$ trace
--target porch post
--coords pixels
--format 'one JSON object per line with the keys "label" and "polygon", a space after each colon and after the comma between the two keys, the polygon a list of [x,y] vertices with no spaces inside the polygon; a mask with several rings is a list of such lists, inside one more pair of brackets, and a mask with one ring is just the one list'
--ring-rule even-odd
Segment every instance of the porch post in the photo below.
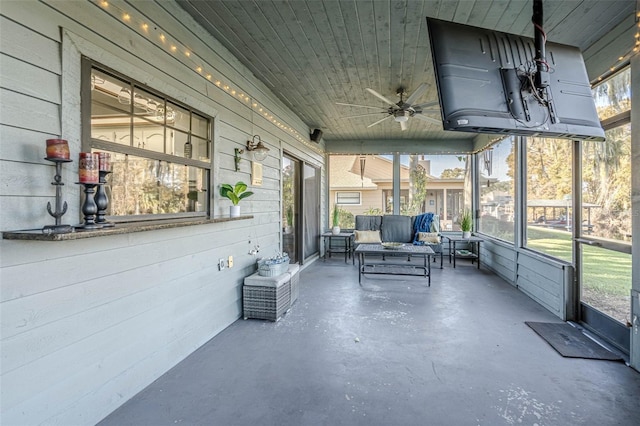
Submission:
{"label": "porch post", "polygon": [[[631,169],[632,183],[631,187],[632,213],[632,256],[631,320],[632,324],[631,330],[630,365],[640,372],[640,247],[640,90],[633,90],[631,102],[632,106],[631,113]],[[638,87],[640,83],[640,55],[636,55],[631,58],[631,87]]]}

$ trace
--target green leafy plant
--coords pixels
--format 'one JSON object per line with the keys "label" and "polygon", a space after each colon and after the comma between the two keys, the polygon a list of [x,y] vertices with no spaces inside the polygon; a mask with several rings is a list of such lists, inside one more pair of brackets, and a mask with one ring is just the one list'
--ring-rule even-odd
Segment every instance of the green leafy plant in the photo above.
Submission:
{"label": "green leafy plant", "polygon": [[472,228],[472,218],[471,211],[467,209],[464,209],[460,217],[460,226],[462,231],[465,232],[470,232]]}
{"label": "green leafy plant", "polygon": [[339,213],[339,209],[337,205],[334,208],[333,212],[332,221],[332,225],[335,227],[339,226],[339,220],[340,216]]}
{"label": "green leafy plant", "polygon": [[248,186],[243,182],[239,181],[233,187],[229,184],[221,184],[220,189],[220,195],[229,199],[234,205],[238,205],[241,200],[250,196],[253,195],[253,192],[247,190]]}
{"label": "green leafy plant", "polygon": [[288,227],[293,225],[293,208],[291,205],[287,207],[286,213],[286,217]]}

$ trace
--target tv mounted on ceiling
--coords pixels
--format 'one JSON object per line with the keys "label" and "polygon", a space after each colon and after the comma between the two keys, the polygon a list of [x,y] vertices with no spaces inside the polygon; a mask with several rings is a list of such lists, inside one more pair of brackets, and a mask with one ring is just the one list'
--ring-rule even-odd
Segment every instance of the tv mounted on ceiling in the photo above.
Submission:
{"label": "tv mounted on ceiling", "polygon": [[605,140],[604,131],[600,124],[581,52],[575,47],[550,42],[544,43],[546,72],[542,83],[536,73],[540,61],[536,62],[536,48],[534,39],[465,25],[427,18],[429,34],[444,129],[467,132],[547,137],[599,141]]}

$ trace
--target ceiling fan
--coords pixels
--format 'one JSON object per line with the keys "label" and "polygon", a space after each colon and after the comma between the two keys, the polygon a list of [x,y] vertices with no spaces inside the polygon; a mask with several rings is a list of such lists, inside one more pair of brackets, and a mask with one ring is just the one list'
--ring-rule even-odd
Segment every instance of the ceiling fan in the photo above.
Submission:
{"label": "ceiling fan", "polygon": [[366,88],[366,90],[390,106],[385,108],[373,106],[344,103],[335,103],[339,105],[366,108],[380,110],[377,112],[344,117],[345,118],[354,118],[379,115],[380,114],[386,114],[385,117],[367,126],[369,128],[392,118],[400,124],[402,132],[407,129],[407,122],[411,116],[427,122],[435,124],[443,124],[440,120],[424,115],[422,113],[439,113],[438,108],[429,108],[438,105],[438,101],[433,101],[420,104],[413,104],[423,94],[427,87],[427,83],[422,83],[406,100],[402,98],[406,95],[405,89],[401,87],[397,89],[396,94],[401,99],[397,102],[393,102],[373,89]]}

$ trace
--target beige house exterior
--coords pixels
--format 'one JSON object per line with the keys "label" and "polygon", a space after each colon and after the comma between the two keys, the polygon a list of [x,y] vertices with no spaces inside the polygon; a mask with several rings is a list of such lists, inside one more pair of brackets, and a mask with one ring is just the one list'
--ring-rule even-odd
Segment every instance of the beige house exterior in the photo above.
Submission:
{"label": "beige house exterior", "polygon": [[[348,211],[354,215],[369,214],[391,214],[393,187],[393,159],[380,155],[332,155],[330,159],[329,186],[329,206],[332,211],[337,203],[339,208]],[[425,160],[423,156],[411,157],[410,165],[402,164],[400,168],[401,214],[406,212],[404,208],[411,200],[412,195],[411,166],[423,169],[427,180],[423,203],[417,210],[409,213],[413,214],[429,212],[440,214],[442,230],[453,230],[459,212],[464,204],[464,178],[442,179],[431,174],[431,160]]]}

